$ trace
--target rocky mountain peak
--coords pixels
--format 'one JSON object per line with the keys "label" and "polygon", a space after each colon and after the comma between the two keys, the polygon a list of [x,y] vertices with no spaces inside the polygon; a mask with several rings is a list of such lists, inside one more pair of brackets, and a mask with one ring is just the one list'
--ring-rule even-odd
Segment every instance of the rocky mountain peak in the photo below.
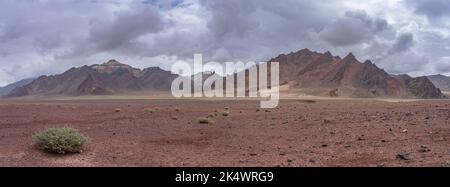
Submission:
{"label": "rocky mountain peak", "polygon": [[358,61],[352,52],[351,52],[346,56],[344,57],[343,61]]}
{"label": "rocky mountain peak", "polygon": [[107,62],[101,65],[112,66],[123,65],[125,65],[121,63],[114,59],[112,59]]}
{"label": "rocky mountain peak", "polygon": [[132,72],[133,75],[137,77],[141,75],[142,74],[140,69],[132,67],[132,66],[125,64],[119,62],[119,61],[112,59],[107,62],[99,65],[98,64],[94,65],[93,65],[90,67],[101,73],[106,73],[110,74],[120,69],[126,69],[131,72]]}
{"label": "rocky mountain peak", "polygon": [[314,53],[312,51],[307,48],[303,48],[305,49],[302,49],[296,52],[298,54],[304,54],[308,55]]}

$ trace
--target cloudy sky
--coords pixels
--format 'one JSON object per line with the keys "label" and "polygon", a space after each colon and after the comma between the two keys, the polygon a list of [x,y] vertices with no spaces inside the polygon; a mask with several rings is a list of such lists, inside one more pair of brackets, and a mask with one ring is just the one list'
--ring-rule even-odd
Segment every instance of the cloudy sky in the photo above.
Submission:
{"label": "cloudy sky", "polygon": [[415,76],[438,73],[450,75],[450,1],[443,0],[314,0],[183,0],[0,0],[0,86],[25,78],[46,74],[60,73],[72,67],[100,63],[113,59],[141,68],[155,66],[170,69],[171,64],[178,61],[192,62],[193,53],[203,53],[205,61],[265,61],[282,53],[287,53],[305,48],[321,52],[330,51],[336,55],[344,56],[349,52],[353,52],[361,61],[369,59],[390,73],[398,74],[407,73]]}

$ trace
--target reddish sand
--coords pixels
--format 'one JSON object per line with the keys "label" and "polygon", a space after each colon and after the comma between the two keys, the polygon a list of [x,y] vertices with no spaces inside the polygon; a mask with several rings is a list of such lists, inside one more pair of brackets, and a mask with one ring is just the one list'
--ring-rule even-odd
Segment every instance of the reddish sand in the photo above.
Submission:
{"label": "reddish sand", "polygon": [[[318,100],[314,103],[303,100],[283,100],[277,109],[256,111],[260,103],[256,101],[155,100],[88,100],[84,101],[0,101],[0,166],[450,166],[450,101],[389,102],[366,100]],[[64,126],[75,127],[90,138],[90,142],[82,153],[63,156],[46,153],[33,146],[32,135],[47,128]],[[216,108],[219,112],[214,124],[197,124],[197,118],[213,113]],[[230,107],[230,116],[226,117],[220,114],[224,107]],[[153,113],[146,112],[147,108],[158,109]],[[120,108],[121,112],[115,112],[115,108]]]}

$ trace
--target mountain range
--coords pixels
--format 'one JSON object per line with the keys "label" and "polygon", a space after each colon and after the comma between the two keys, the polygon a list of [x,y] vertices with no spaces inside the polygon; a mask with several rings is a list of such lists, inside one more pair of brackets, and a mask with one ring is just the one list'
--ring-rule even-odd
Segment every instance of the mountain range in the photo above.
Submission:
{"label": "mountain range", "polygon": [[115,60],[111,60],[103,64],[79,67],[77,68],[72,68],[62,74],[49,76],[41,76],[25,86],[17,87],[8,94],[9,97],[15,97],[31,95],[67,95],[71,96],[90,95],[104,95],[115,94],[130,91],[153,90],[158,90],[165,91],[170,90],[172,80],[178,76],[168,71],[165,71],[157,67],[146,68],[142,70],[120,63]]}
{"label": "mountain range", "polygon": [[26,78],[28,79],[23,79],[19,81],[13,83],[5,86],[4,87],[0,87],[0,96],[3,96],[9,94],[14,88],[24,86],[28,84],[34,80],[34,78]]}
{"label": "mountain range", "polygon": [[[280,72],[280,84],[289,88],[291,92],[330,97],[364,97],[423,98],[441,98],[445,97],[441,92],[430,80],[436,77],[413,77],[406,75],[392,75],[379,68],[370,61],[361,62],[351,53],[344,57],[334,56],[329,52],[322,53],[310,51],[309,49],[303,49],[298,51],[280,55],[267,62],[279,62]],[[105,95],[121,93],[132,91],[170,91],[172,81],[179,76],[156,67],[148,68],[141,70],[119,62],[115,60],[111,60],[106,63],[72,68],[61,74],[49,76],[42,76],[25,85],[16,87],[7,96],[16,97],[32,95],[67,95],[71,96],[90,95]]]}
{"label": "mountain range", "polygon": [[391,75],[368,60],[361,64],[351,52],[346,57],[333,56],[330,52],[320,53],[311,51],[308,49],[304,49],[288,54],[283,54],[269,61],[280,62],[280,82],[289,84],[290,87],[298,89],[302,92],[313,95],[345,96],[352,97],[384,97],[407,98],[440,98],[444,97],[440,90],[434,86],[432,82],[426,77],[411,77],[407,75]]}

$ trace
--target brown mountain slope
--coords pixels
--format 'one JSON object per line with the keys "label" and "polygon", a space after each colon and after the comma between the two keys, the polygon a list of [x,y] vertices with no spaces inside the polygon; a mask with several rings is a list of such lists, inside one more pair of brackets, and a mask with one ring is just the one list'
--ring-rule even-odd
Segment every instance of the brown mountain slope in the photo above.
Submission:
{"label": "brown mountain slope", "polygon": [[77,68],[73,68],[59,75],[47,76],[42,76],[27,85],[14,89],[8,96],[13,97],[31,95],[71,95],[75,96],[84,95],[102,95],[118,93],[129,91],[154,90],[169,91],[172,80],[177,76],[167,71],[165,71],[159,68],[149,68],[142,70],[120,63],[114,60],[110,60],[109,62],[100,65],[84,66]]}
{"label": "brown mountain slope", "polygon": [[446,91],[450,92],[450,77],[443,75],[437,74],[439,75],[432,75],[427,77],[432,81],[434,85],[444,91]]}
{"label": "brown mountain slope", "polygon": [[294,53],[280,55],[270,61],[280,63],[280,84],[289,83],[290,87],[307,94],[327,96],[372,97],[395,97],[410,98],[414,97],[419,98],[440,98],[444,97],[440,90],[433,85],[430,80],[425,77],[412,78],[408,76],[394,76],[387,73],[369,61],[363,63],[359,62],[352,53],[348,54],[345,58],[335,57],[331,53],[327,52],[323,54],[317,52],[313,52],[307,49],[304,49]]}

